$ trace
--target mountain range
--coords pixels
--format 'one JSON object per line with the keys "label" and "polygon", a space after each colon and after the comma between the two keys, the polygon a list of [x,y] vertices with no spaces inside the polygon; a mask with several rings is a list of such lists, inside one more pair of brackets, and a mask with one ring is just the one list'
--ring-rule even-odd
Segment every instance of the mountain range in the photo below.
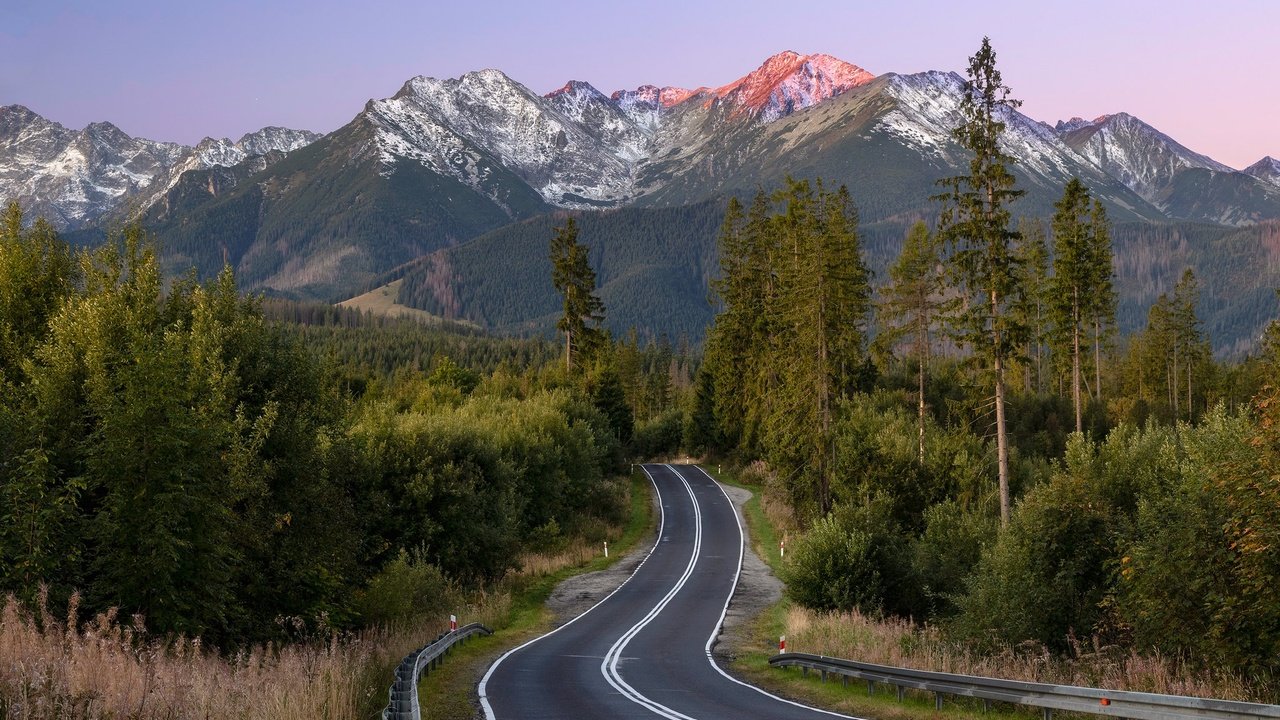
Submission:
{"label": "mountain range", "polygon": [[[964,79],[950,71],[877,75],[829,55],[783,52],[730,84],[692,89],[648,85],[604,94],[586,82],[572,81],[542,96],[497,70],[481,70],[453,79],[414,77],[390,98],[369,101],[350,123],[326,135],[269,127],[235,141],[207,139],[195,147],[132,138],[106,122],[71,131],[20,106],[0,107],[0,200],[14,199],[68,231],[86,233],[137,216],[160,237],[172,269],[193,265],[206,275],[230,261],[245,286],[281,295],[337,301],[368,289],[402,265],[531,219],[568,210],[636,221],[777,185],[786,175],[848,185],[870,234],[893,245],[908,222],[930,215],[936,180],[960,171],[967,160],[950,135],[959,121]],[[1187,221],[1239,228],[1280,218],[1280,163],[1268,157],[1240,172],[1197,152],[1123,111],[1091,120],[1075,118],[1051,125],[1010,110],[1003,142],[1025,194],[1016,212],[1047,218],[1067,179],[1078,176],[1104,201],[1114,221],[1145,224]]]}

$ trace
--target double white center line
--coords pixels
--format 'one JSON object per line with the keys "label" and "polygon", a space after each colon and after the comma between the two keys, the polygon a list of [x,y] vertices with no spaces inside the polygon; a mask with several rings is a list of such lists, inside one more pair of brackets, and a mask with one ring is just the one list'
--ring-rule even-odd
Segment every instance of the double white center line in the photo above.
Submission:
{"label": "double white center line", "polygon": [[659,615],[685,585],[694,572],[701,552],[702,540],[702,516],[699,504],[688,481],[668,465],[667,469],[680,478],[689,494],[693,506],[695,522],[695,535],[693,549],[684,573],[663,598],[651,609],[647,615],[634,625],[616,641],[606,654],[600,668],[606,681],[628,699],[669,720],[696,720],[642,695],[628,684],[618,672],[618,664],[623,652],[631,640]]}

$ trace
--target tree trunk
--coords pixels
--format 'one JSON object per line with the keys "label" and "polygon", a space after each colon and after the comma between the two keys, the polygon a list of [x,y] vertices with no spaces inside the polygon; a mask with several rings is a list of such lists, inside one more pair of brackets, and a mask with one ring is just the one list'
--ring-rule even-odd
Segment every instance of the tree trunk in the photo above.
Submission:
{"label": "tree trunk", "polygon": [[927,347],[927,328],[924,333],[925,340],[919,349],[918,361],[918,426],[919,462],[922,466],[925,461],[925,371]]}
{"label": "tree trunk", "polygon": [[995,401],[997,432],[998,471],[1001,521],[1002,527],[1007,528],[1010,518],[1008,447],[1004,401],[1005,389],[1003,354],[1001,347],[1001,336],[998,323],[999,315],[998,295],[994,289],[990,293],[992,309],[992,328],[994,345]]}
{"label": "tree trunk", "polygon": [[1100,326],[1100,319],[1095,315],[1094,322],[1094,339],[1095,373],[1095,387],[1096,399],[1101,401],[1102,397],[1100,350],[1101,343]]}
{"label": "tree trunk", "polygon": [[1072,338],[1073,342],[1072,355],[1072,395],[1075,414],[1075,429],[1077,433],[1082,433],[1081,369],[1079,306],[1079,289],[1074,287],[1073,292],[1072,327]]}
{"label": "tree trunk", "polygon": [[567,372],[572,372],[572,335],[571,331],[566,331],[566,341],[565,348],[566,368]]}

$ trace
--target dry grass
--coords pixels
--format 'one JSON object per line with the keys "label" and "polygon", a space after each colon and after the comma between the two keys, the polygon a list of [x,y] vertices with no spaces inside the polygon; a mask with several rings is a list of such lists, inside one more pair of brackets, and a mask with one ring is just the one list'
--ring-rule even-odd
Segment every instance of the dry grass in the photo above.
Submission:
{"label": "dry grass", "polygon": [[900,667],[1028,681],[1257,702],[1274,702],[1273,689],[1226,671],[1199,671],[1176,659],[1109,646],[1100,647],[1075,641],[1072,657],[1056,657],[1037,643],[1027,643],[993,655],[979,655],[961,644],[945,641],[937,628],[915,625],[906,620],[869,618],[857,612],[822,614],[792,605],[785,618],[788,650]]}
{"label": "dry grass", "polygon": [[[139,617],[125,622],[112,611],[82,623],[75,598],[66,618],[53,617],[43,601],[31,612],[10,595],[0,611],[0,717],[18,720],[55,718],[155,720],[181,718],[214,720],[270,717],[281,720],[356,720],[383,706],[395,663],[447,626],[447,617],[425,617],[405,626],[373,629],[358,633],[338,633],[313,641],[261,646],[232,655],[219,654],[190,639],[157,640],[148,636]],[[520,568],[494,587],[453,603],[461,622],[479,621],[496,628],[505,624],[512,611],[514,594],[532,581],[592,561],[604,548],[577,540],[556,553],[523,555]]]}
{"label": "dry grass", "polygon": [[33,614],[9,596],[0,615],[0,715],[9,718],[127,718],[141,720],[155,718],[357,718],[361,705],[369,705],[370,678],[381,675],[412,647],[409,628],[394,631],[381,630],[352,635],[334,635],[325,642],[308,642],[279,646],[261,646],[227,657],[202,647],[199,640],[176,639],[166,643],[147,638],[139,618],[123,624],[112,611],[81,624],[74,599],[66,620],[50,617],[43,601]]}

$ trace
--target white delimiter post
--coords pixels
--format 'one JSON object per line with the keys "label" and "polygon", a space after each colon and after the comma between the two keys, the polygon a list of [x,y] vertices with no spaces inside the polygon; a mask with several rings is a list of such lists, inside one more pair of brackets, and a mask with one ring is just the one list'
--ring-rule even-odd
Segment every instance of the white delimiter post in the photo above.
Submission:
{"label": "white delimiter post", "polygon": [[608,542],[604,540],[604,557],[607,558],[609,557],[608,546]]}

